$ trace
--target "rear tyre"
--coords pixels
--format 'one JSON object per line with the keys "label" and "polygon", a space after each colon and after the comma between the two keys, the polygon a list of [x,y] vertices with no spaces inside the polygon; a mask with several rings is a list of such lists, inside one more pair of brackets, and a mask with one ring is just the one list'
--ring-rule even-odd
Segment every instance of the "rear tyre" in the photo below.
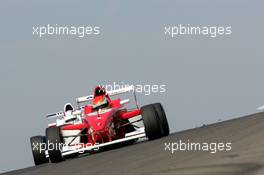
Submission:
{"label": "rear tyre", "polygon": [[160,120],[158,114],[155,109],[154,105],[152,104],[148,105],[146,105],[141,108],[141,113],[145,129],[146,136],[149,140],[153,140],[159,138],[163,136],[163,132],[162,128],[160,124]]}
{"label": "rear tyre", "polygon": [[156,103],[154,104],[153,104],[156,111],[158,115],[160,122],[160,123],[162,130],[163,133],[161,134],[164,136],[168,136],[170,132],[169,126],[168,123],[165,112],[163,107],[160,103]]}
{"label": "rear tyre", "polygon": [[44,136],[34,136],[30,138],[31,147],[33,156],[33,158],[35,165],[40,165],[46,163],[48,163],[48,159],[47,159],[45,154],[46,144],[45,146],[46,142],[46,141]]}
{"label": "rear tyre", "polygon": [[55,163],[63,161],[62,153],[61,152],[63,144],[63,140],[60,129],[59,127],[51,127],[46,129],[46,137],[48,145],[48,148],[49,158],[52,163]]}

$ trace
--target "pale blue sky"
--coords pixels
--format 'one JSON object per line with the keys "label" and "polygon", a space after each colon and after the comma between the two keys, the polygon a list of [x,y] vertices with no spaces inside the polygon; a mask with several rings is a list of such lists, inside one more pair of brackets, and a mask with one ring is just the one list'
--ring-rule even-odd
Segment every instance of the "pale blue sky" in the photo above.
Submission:
{"label": "pale blue sky", "polygon": [[[163,103],[166,110],[172,131],[177,131],[214,122],[256,112],[256,108],[264,103],[264,86],[263,77],[264,73],[263,34],[264,20],[263,1],[249,1],[243,0],[227,1],[211,1],[207,0],[193,1],[119,1],[115,0],[95,2],[91,1],[27,1],[1,0],[0,5],[0,49],[0,78],[1,82],[0,101],[2,113],[1,118],[0,136],[3,143],[0,152],[0,172],[34,165],[28,140],[31,135],[44,134],[47,123],[44,117],[46,113],[55,112],[62,109],[65,102],[74,102],[75,97],[87,95],[96,84],[116,82],[151,84],[166,84],[167,93],[161,95],[139,96],[140,104],[144,104],[159,101]],[[40,39],[32,35],[32,26],[48,24],[75,25],[97,25],[101,27],[101,35],[97,37],[79,38],[57,37]],[[198,37],[184,37],[169,39],[164,36],[164,25],[179,25],[179,24],[232,26],[233,35],[216,38]]]}

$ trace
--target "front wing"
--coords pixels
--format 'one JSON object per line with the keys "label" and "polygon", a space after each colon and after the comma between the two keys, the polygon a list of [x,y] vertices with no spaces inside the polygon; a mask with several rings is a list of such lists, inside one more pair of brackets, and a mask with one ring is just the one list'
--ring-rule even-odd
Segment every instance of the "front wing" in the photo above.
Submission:
{"label": "front wing", "polygon": [[[126,134],[125,138],[120,139],[105,143],[93,145],[93,146],[82,147],[74,146],[64,146],[62,149],[62,156],[64,157],[69,155],[78,153],[80,154],[86,152],[88,152],[94,150],[98,150],[103,147],[115,144],[124,142],[135,139],[144,138],[146,137],[145,130],[145,128],[143,127],[138,129],[137,130]],[[46,149],[46,155],[47,159],[49,157],[48,152]]]}

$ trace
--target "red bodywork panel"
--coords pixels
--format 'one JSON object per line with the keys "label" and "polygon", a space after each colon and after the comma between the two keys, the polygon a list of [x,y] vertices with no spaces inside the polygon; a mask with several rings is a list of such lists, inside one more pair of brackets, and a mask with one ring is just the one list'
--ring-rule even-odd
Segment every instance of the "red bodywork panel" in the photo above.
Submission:
{"label": "red bodywork panel", "polygon": [[136,109],[131,111],[127,111],[127,109],[123,108],[122,107],[120,98],[113,100],[112,100],[108,97],[109,106],[105,108],[97,110],[93,109],[92,105],[86,105],[84,108],[84,117],[83,122],[82,124],[72,125],[67,125],[62,127],[63,130],[81,130],[86,129],[87,133],[88,142],[92,144],[99,143],[103,143],[111,141],[117,139],[124,138],[126,133],[125,127],[121,126],[125,124],[124,122],[133,117],[140,115],[141,113],[140,109]]}
{"label": "red bodywork panel", "polygon": [[140,115],[141,113],[140,109],[135,109],[135,110],[122,113],[120,116],[120,118],[125,119],[127,119]]}
{"label": "red bodywork panel", "polygon": [[63,131],[64,130],[81,130],[86,127],[87,127],[87,121],[85,120],[84,119],[82,124],[78,124],[72,125],[74,124],[66,125],[61,127]]}

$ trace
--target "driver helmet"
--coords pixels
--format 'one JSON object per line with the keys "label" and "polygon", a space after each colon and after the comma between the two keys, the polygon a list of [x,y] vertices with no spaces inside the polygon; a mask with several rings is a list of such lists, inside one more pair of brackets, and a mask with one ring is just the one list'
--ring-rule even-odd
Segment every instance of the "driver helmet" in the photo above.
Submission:
{"label": "driver helmet", "polygon": [[97,86],[94,90],[94,98],[92,102],[93,109],[97,109],[104,108],[109,106],[109,103],[107,98],[107,94],[105,88],[101,86]]}
{"label": "driver helmet", "polygon": [[96,96],[93,100],[92,104],[94,109],[95,109],[98,108],[96,109],[108,107],[108,101],[105,95],[99,95],[101,96]]}

